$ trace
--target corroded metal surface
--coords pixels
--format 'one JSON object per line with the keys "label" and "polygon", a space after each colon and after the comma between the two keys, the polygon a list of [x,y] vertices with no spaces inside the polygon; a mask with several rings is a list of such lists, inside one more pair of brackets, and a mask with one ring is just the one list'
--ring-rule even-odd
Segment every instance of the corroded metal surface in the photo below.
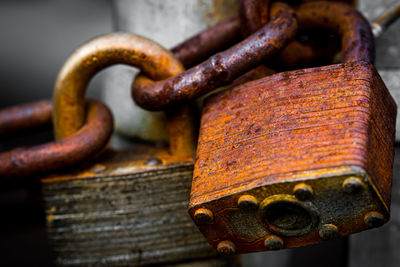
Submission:
{"label": "corroded metal surface", "polygon": [[132,94],[136,103],[148,109],[153,110],[161,109],[170,106],[174,103],[180,102],[197,97],[210,91],[220,86],[228,84],[235,78],[260,64],[260,62],[280,50],[292,38],[296,31],[297,27],[297,23],[292,11],[285,5],[281,3],[275,3],[271,10],[276,10],[276,14],[266,26],[245,40],[225,51],[217,54],[213,56],[206,61],[186,71],[180,75],[158,82],[153,82],[148,78],[142,75],[138,77],[132,87]]}
{"label": "corroded metal surface", "polygon": [[333,3],[321,1],[319,2],[312,2],[300,5],[296,10],[296,16],[297,16],[300,29],[311,29],[316,27],[328,29],[340,35],[342,50],[342,62],[350,62],[362,60],[373,64],[375,59],[375,48],[371,30],[368,22],[358,11],[343,3]]}
{"label": "corroded metal surface", "polygon": [[[88,158],[102,150],[107,143],[112,131],[112,116],[107,107],[98,101],[90,100],[87,106],[87,121],[79,131],[68,137],[50,143],[29,147],[23,147],[14,149],[0,154],[0,177],[16,177],[25,176],[36,173],[41,173],[63,167],[81,163]],[[10,130],[26,129],[51,122],[51,101],[46,102],[40,102],[6,110],[0,111],[0,132],[3,133]]]}
{"label": "corroded metal surface", "polygon": [[[284,239],[284,248],[300,246],[323,241],[318,230],[325,224],[335,224],[341,236],[370,228],[364,222],[364,215],[370,211],[379,211],[387,221],[389,215],[391,174],[394,138],[395,104],[374,69],[366,63],[350,63],[277,74],[243,85],[209,99],[204,108],[191,194],[190,213],[193,217],[196,210],[202,208],[210,210],[215,218],[212,224],[198,225],[215,249],[220,241],[229,240],[235,243],[238,253],[265,250],[264,241],[268,234],[273,233]],[[241,210],[237,202],[243,194],[254,196],[258,203],[273,195],[288,195],[304,205],[291,204],[286,209],[295,213],[272,213],[263,224],[258,208],[250,212]],[[363,190],[351,195],[341,188],[349,177],[357,177],[363,181]],[[300,182],[312,187],[313,194],[310,199],[302,200],[295,197],[295,186]],[[303,214],[304,227],[297,225],[299,214]],[[288,228],[302,230],[297,233],[284,231]],[[283,208],[287,201],[281,200]]]}
{"label": "corroded metal surface", "polygon": [[115,33],[101,36],[94,39],[86,43],[78,49],[69,57],[60,71],[55,85],[54,98],[55,107],[54,112],[54,122],[56,138],[59,139],[70,135],[77,131],[83,124],[84,120],[84,98],[86,87],[92,77],[102,69],[114,64],[126,64],[135,66],[139,68],[155,80],[164,79],[182,72],[183,68],[181,64],[176,60],[170,52],[154,42],[148,39],[132,34]]}
{"label": "corroded metal surface", "polygon": [[[151,40],[133,34],[115,33],[98,37],[86,43],[74,52],[66,62],[60,71],[56,82],[53,100],[54,108],[53,118],[55,134],[58,139],[69,136],[77,131],[81,126],[84,120],[84,98],[86,87],[92,77],[98,72],[104,68],[113,64],[123,63],[135,66],[139,68],[145,73],[156,80],[161,80],[178,74],[184,71],[183,67],[172,53]],[[189,108],[184,106],[180,107],[171,107],[167,115],[169,122],[169,136],[171,152],[175,155],[186,155],[193,154],[194,150],[194,128]]]}
{"label": "corroded metal surface", "polygon": [[[102,264],[139,266],[205,258],[214,258],[215,254],[190,220],[184,208],[187,204],[193,165],[194,141],[193,124],[189,105],[181,106],[177,105],[166,110],[169,134],[169,147],[158,148],[147,146],[119,152],[105,150],[95,164],[66,174],[57,174],[42,180],[48,215],[47,219],[50,237],[56,256],[57,263],[61,265]],[[78,106],[84,94],[85,86],[90,78],[102,68],[112,63],[123,61],[137,66],[156,79],[163,79],[180,73],[185,69],[172,54],[152,41],[133,35],[115,34],[100,37],[81,47],[67,62],[60,74],[55,99],[62,111],[74,109],[79,113]],[[68,122],[74,118],[71,114],[57,115],[56,121]]]}
{"label": "corroded metal surface", "polygon": [[51,123],[51,112],[52,108],[51,101],[40,101],[32,103],[12,107],[6,109],[0,110],[0,134],[10,133],[25,130],[31,129],[35,127],[39,127]]}
{"label": "corroded metal surface", "polygon": [[252,34],[265,25],[269,20],[269,4],[270,6],[269,0],[243,0],[241,3],[240,9],[241,29],[243,36],[247,36]]}
{"label": "corroded metal surface", "polygon": [[[290,41],[288,45],[283,48],[279,53],[273,62],[268,62],[267,64],[276,68],[284,70],[289,70],[302,67],[310,67],[327,63],[331,63],[334,56],[338,49],[339,45],[333,37],[328,34],[326,29],[323,31],[302,33],[298,32],[294,39]],[[269,7],[269,1],[263,0],[245,0],[241,2],[240,14],[242,35],[248,36],[264,26],[268,21],[270,16]]]}
{"label": "corroded metal surface", "polygon": [[[373,65],[373,45],[372,34],[365,19],[348,5],[337,3],[314,2],[300,5],[296,11],[300,28],[312,27],[313,20],[321,25],[330,23],[329,27],[341,36],[342,46],[342,60],[348,63],[275,74],[237,87],[209,98],[206,103],[203,112],[191,194],[190,213],[195,222],[197,209],[208,210],[213,216],[212,222],[197,224],[216,250],[222,242],[230,241],[234,244],[236,253],[244,253],[280,247],[287,248],[306,245],[364,230],[387,221],[389,217],[396,111],[396,105]],[[244,195],[252,201],[252,209],[244,209],[240,203]]]}
{"label": "corroded metal surface", "polygon": [[217,52],[228,48],[236,43],[240,40],[240,21],[237,16],[233,16],[223,21],[222,21],[192,37],[173,48],[171,50],[177,58],[187,68],[191,67],[203,61]]}
{"label": "corroded metal surface", "polygon": [[[217,87],[231,82],[233,78],[257,65],[273,53],[284,47],[289,40],[295,33],[297,24],[295,19],[287,7],[282,4],[275,3],[271,10],[273,17],[269,24],[247,39],[227,50],[213,56],[208,60],[190,69],[178,76],[163,81],[152,83],[150,79],[142,75],[138,77],[132,87],[132,94],[136,103],[148,109],[153,110],[164,108],[174,103],[194,98],[213,90]],[[336,32],[342,36],[342,62],[361,60],[374,63],[374,48],[371,30],[368,23],[362,15],[348,5],[341,3],[312,2],[300,5],[295,11],[300,29],[308,29],[317,27],[322,27]],[[338,15],[332,17],[333,12]]]}
{"label": "corroded metal surface", "polygon": [[[125,32],[134,33],[156,41],[163,46],[170,49],[201,31],[208,26],[213,25],[237,13],[240,0],[145,0],[112,0],[114,30]],[[167,126],[162,112],[150,112],[139,107],[132,101],[130,90],[125,90],[131,86],[132,80],[139,72],[136,68],[125,66],[115,66],[102,75],[103,83],[101,97],[113,112],[115,124],[115,131],[120,135],[138,138],[155,142],[168,142]],[[208,35],[213,39],[209,42],[203,42],[205,35],[197,39],[196,47],[189,47],[184,57],[177,56],[186,68],[192,67],[187,65],[183,58],[189,55],[190,59],[199,58],[200,52],[219,45],[218,41],[223,44],[232,37],[228,26],[219,30],[220,36]],[[117,145],[122,141],[116,134],[111,144],[124,149],[124,144]],[[196,64],[222,49],[203,54],[207,57],[200,60]],[[233,43],[222,47],[224,49],[230,47]],[[197,54],[191,54],[193,48]]]}
{"label": "corroded metal surface", "polygon": [[[171,50],[187,69],[205,60],[210,56],[237,43],[240,39],[241,35],[248,36],[264,26],[268,22],[269,14],[268,1],[248,0],[242,2],[240,15],[233,16],[215,25],[210,27],[175,47]],[[278,62],[282,65],[295,66],[316,61],[321,58],[327,59],[331,59],[337,48],[337,44],[328,44],[324,43],[318,46],[319,42],[316,44],[311,45],[294,40],[292,40],[279,54]]]}

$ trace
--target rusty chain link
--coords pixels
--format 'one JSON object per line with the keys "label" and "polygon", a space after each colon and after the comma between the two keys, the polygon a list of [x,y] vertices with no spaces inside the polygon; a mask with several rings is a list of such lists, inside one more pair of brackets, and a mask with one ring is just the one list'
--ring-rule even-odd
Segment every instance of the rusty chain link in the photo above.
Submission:
{"label": "rusty chain link", "polygon": [[[0,168],[0,175],[27,175],[34,172],[49,170],[76,163],[89,155],[98,152],[105,145],[112,130],[112,119],[106,107],[98,102],[89,101],[87,123],[81,128],[85,120],[84,90],[91,76],[104,67],[117,63],[124,63],[140,67],[152,78],[160,81],[155,82],[146,76],[140,75],[132,86],[132,94],[136,102],[147,109],[156,110],[167,108],[175,103],[195,98],[220,86],[229,84],[236,78],[260,64],[264,60],[285,47],[288,42],[295,43],[292,40],[298,29],[306,29],[318,27],[329,28],[342,36],[342,47],[351,47],[342,51],[343,62],[362,60],[373,63],[374,57],[372,34],[363,17],[354,8],[342,3],[314,2],[298,5],[294,12],[288,5],[278,2],[272,3],[269,9],[267,0],[244,0],[240,15],[232,17],[197,35],[172,50],[177,58],[183,61],[185,66],[190,66],[234,43],[240,38],[241,31],[246,35],[260,29],[245,40],[220,53],[214,55],[204,62],[180,74],[181,70],[169,72],[174,61],[164,60],[172,55],[162,56],[160,46],[147,44],[147,40],[138,42],[127,35],[111,35],[107,38],[92,42],[92,49],[88,46],[77,51],[66,63],[61,71],[56,84],[56,91],[54,99],[56,102],[54,122],[58,141],[52,143],[31,148],[17,149],[0,154],[3,164]],[[48,122],[51,108],[49,102],[42,102],[33,105],[0,112],[0,133],[41,125]],[[261,68],[244,77],[257,78],[272,71]],[[284,50],[302,51],[288,45]],[[89,142],[82,144],[78,138],[83,138]],[[247,19],[253,13],[253,20]],[[339,12],[342,16],[333,16]],[[138,47],[144,50],[139,53]]]}
{"label": "rusty chain link", "polygon": [[[73,134],[79,129],[84,122],[84,97],[87,85],[92,77],[101,70],[111,65],[118,64],[126,64],[138,68],[155,80],[162,80],[179,74],[185,70],[182,64],[174,57],[172,53],[155,42],[144,37],[133,34],[123,33],[104,34],[87,42],[77,49],[67,60],[60,71],[55,86],[53,100],[54,105],[53,120],[56,139],[64,138]],[[176,155],[192,155],[194,152],[194,136],[191,116],[188,114],[190,110],[184,107],[175,106],[167,110],[167,126],[169,133],[170,153]],[[181,112],[176,112],[177,108]]]}
{"label": "rusty chain link", "polygon": [[[16,177],[27,176],[36,173],[42,173],[63,167],[78,164],[89,157],[94,155],[103,149],[107,142],[111,134],[113,126],[111,113],[107,107],[99,101],[89,100],[86,107],[87,111],[87,120],[81,129],[72,136],[48,143],[30,147],[19,147],[6,152],[0,153],[0,177]],[[0,134],[25,130],[51,123],[52,106],[51,101],[41,101],[33,103],[14,107],[6,109],[0,111]]]}
{"label": "rusty chain link", "polygon": [[177,76],[161,81],[155,82],[143,75],[139,75],[132,86],[132,94],[134,99],[137,104],[147,109],[153,110],[157,110],[165,108],[173,104],[197,97],[211,91],[219,86],[226,85],[242,74],[259,65],[261,61],[277,52],[284,47],[289,40],[293,38],[297,28],[297,21],[292,10],[288,5],[281,3],[274,3],[272,9],[276,15],[274,15],[269,23],[260,30],[243,41],[223,52],[218,53],[209,58],[209,59]]}
{"label": "rusty chain link", "polygon": [[[298,29],[325,28],[333,31],[342,36],[342,47],[350,47],[342,53],[342,62],[362,60],[374,63],[374,46],[371,31],[368,23],[363,16],[348,4],[322,1],[302,4],[296,7],[295,15],[288,5],[278,2],[272,3],[270,14],[272,18],[268,24],[246,39],[225,51],[214,55],[207,60],[177,76],[161,81],[155,82],[143,75],[139,75],[132,86],[132,95],[137,104],[147,109],[156,110],[165,108],[173,104],[197,97],[211,91],[220,86],[228,84],[235,78],[258,65],[269,56],[283,48],[293,37]],[[341,12],[341,16],[334,16],[337,12]],[[356,29],[354,32],[349,29]]]}

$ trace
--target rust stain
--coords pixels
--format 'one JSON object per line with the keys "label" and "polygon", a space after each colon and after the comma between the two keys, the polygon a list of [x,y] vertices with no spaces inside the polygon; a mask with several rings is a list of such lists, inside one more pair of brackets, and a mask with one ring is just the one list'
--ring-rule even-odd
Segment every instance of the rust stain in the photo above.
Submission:
{"label": "rust stain", "polygon": [[237,15],[234,15],[218,23],[183,42],[172,49],[171,50],[179,61],[187,68],[193,67],[195,65],[200,63],[217,52],[227,48],[239,42],[241,38],[240,31],[240,21]]}
{"label": "rust stain", "polygon": [[154,82],[144,75],[140,75],[132,85],[132,94],[134,99],[137,104],[147,109],[154,110],[166,108],[174,104],[192,99],[209,92],[223,85],[227,85],[237,77],[257,66],[264,60],[283,48],[286,44],[294,35],[297,29],[297,22],[292,11],[287,5],[280,3],[274,3],[272,9],[276,14],[269,23],[257,32],[246,39],[225,51],[214,55],[207,60],[177,76],[158,82]]}
{"label": "rust stain", "polygon": [[[370,228],[363,218],[372,212],[382,215],[382,222],[388,221],[394,152],[395,125],[397,109],[394,101],[373,65],[374,59],[373,39],[368,23],[355,9],[343,3],[311,2],[296,7],[296,15],[300,29],[312,28],[316,24],[339,33],[342,44],[342,64],[279,73],[235,87],[230,90],[212,96],[207,99],[203,111],[191,192],[190,213],[193,219],[197,209],[208,209],[215,216],[212,225],[197,225],[213,247],[217,250],[219,242],[228,240],[235,245],[237,254],[266,250],[264,240],[271,232],[282,238],[282,248],[298,247],[319,242],[331,237],[347,235]],[[237,203],[242,195],[252,195],[261,206],[251,212],[241,210]],[[360,192],[352,194],[345,191],[341,185],[350,177],[356,177],[365,185]],[[293,190],[299,183],[306,184],[312,193],[309,199],[302,200],[296,198]],[[272,212],[266,212],[264,200],[274,196],[286,196],[274,199],[273,204],[295,213],[289,215],[276,209]],[[330,235],[325,225],[331,225],[335,232]],[[295,225],[296,220],[307,226]]]}
{"label": "rust stain", "polygon": [[212,5],[208,5],[203,17],[204,21],[208,23],[208,25],[214,24],[224,19],[229,16],[231,16],[237,13],[238,11],[239,4],[239,0],[213,0]]}
{"label": "rust stain", "polygon": [[[86,159],[96,154],[104,148],[112,132],[112,115],[106,106],[99,101],[89,100],[85,106],[87,110],[87,121],[79,131],[69,137],[61,139],[57,141],[31,147],[20,147],[0,154],[0,176],[5,177],[17,177],[46,172],[67,166],[79,164]],[[0,111],[0,132],[3,133],[10,131],[25,130],[51,122],[51,114],[52,108],[51,101],[42,101],[34,103],[15,107]]]}
{"label": "rust stain", "polygon": [[83,124],[85,119],[84,102],[84,96],[87,85],[92,77],[101,70],[113,64],[126,64],[137,67],[155,80],[164,79],[177,74],[184,70],[182,66],[169,51],[149,39],[132,34],[114,33],[116,34],[109,34],[98,37],[86,43],[77,49],[66,61],[59,73],[56,81],[53,100],[54,104],[54,123],[56,140],[70,135],[77,131]]}
{"label": "rust stain", "polygon": [[[292,69],[298,66],[314,66],[320,63],[331,62],[340,45],[336,43],[335,39],[324,33],[320,32],[313,33],[308,31],[307,38],[311,37],[316,40],[304,42],[297,39],[301,39],[300,35],[293,40],[280,52],[272,66],[276,65],[280,68]],[[315,14],[322,18],[313,18],[313,14],[307,13],[307,9],[303,8],[304,4],[297,8],[296,13],[299,19],[299,30],[304,32],[304,30],[324,28],[325,30],[330,29],[334,31],[337,24],[344,26],[347,22],[351,23],[352,16],[338,16],[344,20],[333,22],[329,14],[332,10],[342,12],[343,8],[346,9],[347,4],[339,3],[333,4],[336,6],[327,5],[323,2],[320,4],[317,2],[309,5]],[[269,1],[263,0],[244,0],[241,4],[240,14],[241,22],[241,29],[244,36],[248,36],[264,26],[269,19],[273,14],[273,9],[269,15]],[[313,23],[307,23],[306,20],[313,20]],[[360,43],[355,45],[360,47]],[[357,21],[361,18],[355,18]],[[320,45],[323,41],[324,45]],[[353,1],[346,1],[351,3]]]}
{"label": "rust stain", "polygon": [[9,108],[0,110],[0,134],[11,133],[19,131],[27,130],[31,129],[35,127],[39,127],[51,123],[51,114],[52,106],[50,101],[40,101],[32,103],[16,106]]}
{"label": "rust stain", "polygon": [[[143,37],[133,34],[116,33],[100,36],[86,43],[75,51],[67,60],[60,71],[57,78],[54,91],[53,104],[54,108],[53,115],[54,128],[56,139],[60,139],[72,135],[80,129],[84,123],[85,115],[84,104],[85,100],[84,96],[87,85],[92,77],[101,70],[113,64],[126,64],[137,67],[153,79],[160,80],[177,75],[184,71],[184,68],[171,52],[154,42]],[[167,114],[171,153],[178,155],[194,154],[194,125],[190,112],[190,108],[183,106],[175,106],[168,109]]]}

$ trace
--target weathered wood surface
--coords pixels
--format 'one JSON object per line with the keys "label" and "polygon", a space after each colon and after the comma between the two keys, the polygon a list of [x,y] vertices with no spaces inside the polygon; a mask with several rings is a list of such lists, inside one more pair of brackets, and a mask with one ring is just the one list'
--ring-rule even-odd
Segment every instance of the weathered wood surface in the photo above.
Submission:
{"label": "weathered wood surface", "polygon": [[134,155],[133,159],[127,162],[128,157],[108,159],[107,163],[100,162],[85,171],[65,176],[48,178],[43,180],[43,194],[46,207],[49,241],[56,257],[55,261],[59,265],[67,266],[80,265],[128,265],[133,266],[172,263],[212,258],[211,262],[204,261],[202,266],[218,266],[225,263],[225,259],[215,259],[215,254],[212,249],[192,221],[187,211],[192,175],[193,164],[190,160],[179,164],[166,163],[165,157],[157,157],[167,164],[152,166],[145,165],[146,160],[158,155],[150,152],[146,155]]}

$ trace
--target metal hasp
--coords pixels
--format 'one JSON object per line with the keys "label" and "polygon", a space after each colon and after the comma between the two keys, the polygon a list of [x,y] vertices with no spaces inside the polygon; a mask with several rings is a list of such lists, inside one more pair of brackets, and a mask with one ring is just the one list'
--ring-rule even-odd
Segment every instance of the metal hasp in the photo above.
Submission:
{"label": "metal hasp", "polygon": [[[193,219],[215,250],[225,254],[244,253],[302,246],[328,240],[382,225],[389,219],[396,113],[396,104],[373,66],[374,58],[373,38],[368,22],[354,9],[346,4],[326,2],[310,2],[299,6],[295,12],[300,30],[317,26],[334,30],[342,39],[342,64],[278,73],[209,97],[206,101],[203,110],[191,192],[189,212]],[[210,219],[198,220],[196,216],[199,210]]]}

